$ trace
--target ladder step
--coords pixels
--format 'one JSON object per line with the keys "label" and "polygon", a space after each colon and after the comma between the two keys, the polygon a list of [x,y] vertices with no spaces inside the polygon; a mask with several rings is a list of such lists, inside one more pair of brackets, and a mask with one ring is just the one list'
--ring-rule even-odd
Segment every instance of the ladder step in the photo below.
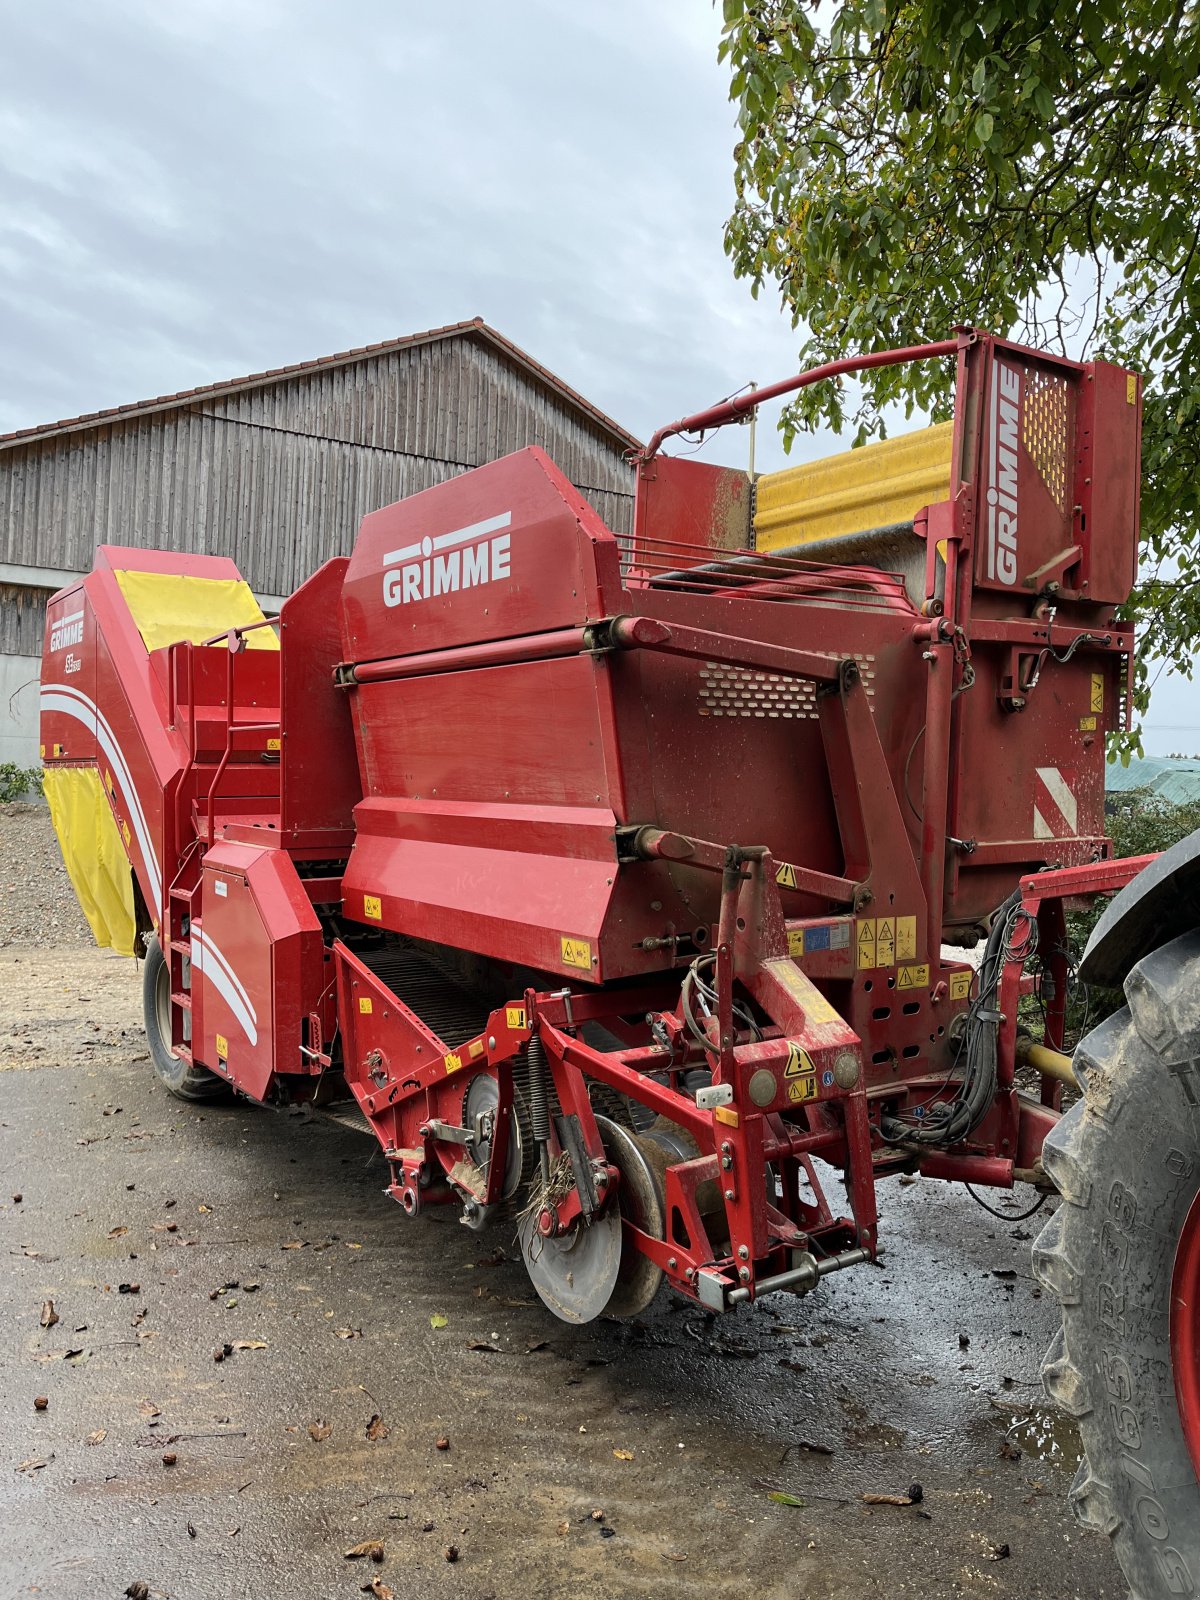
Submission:
{"label": "ladder step", "polygon": [[190,995],[173,991],[171,995],[171,1003],[186,1011],[192,1010],[192,1001]]}
{"label": "ladder step", "polygon": [[178,1044],[173,1047],[173,1054],[179,1059],[183,1061],[190,1066],[193,1062],[193,1056],[189,1046],[182,1044]]}

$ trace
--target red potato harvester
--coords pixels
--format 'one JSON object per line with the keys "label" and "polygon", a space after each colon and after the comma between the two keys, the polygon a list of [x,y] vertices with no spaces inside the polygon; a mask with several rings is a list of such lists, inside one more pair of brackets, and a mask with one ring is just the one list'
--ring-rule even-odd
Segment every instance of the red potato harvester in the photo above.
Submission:
{"label": "red potato harvester", "polygon": [[[233,1088],[262,1102],[356,1103],[383,1146],[393,1196],[410,1216],[449,1206],[473,1229],[516,1213],[526,1268],[544,1303],[567,1321],[641,1313],[664,1284],[715,1312],[873,1260],[879,1249],[876,1183],[904,1171],[1008,1190],[1017,1180],[1065,1195],[1034,1256],[1038,1273],[1063,1301],[1065,1329],[1046,1362],[1049,1391],[1080,1418],[1089,1456],[1073,1494],[1081,1518],[1111,1533],[1140,1594],[1191,1594],[1200,1578],[1200,1408],[1199,845],[1157,859],[1112,860],[1103,822],[1105,738],[1126,716],[1132,636],[1118,615],[1134,581],[1138,534],[1140,380],[1105,362],[1077,364],[965,330],[941,344],[844,360],[665,428],[638,457],[635,535],[618,540],[542,451],[529,448],[365,517],[351,556],[326,563],[266,622],[230,560],[99,546],[93,572],[50,602],[41,689],[46,789],[70,871],[100,942],[146,952],[146,1019],[156,1071],[185,1099]],[[957,370],[953,423],[760,478],[660,454],[665,437],[727,424],[773,396],[872,365],[943,359]],[[1085,954],[1086,979],[1125,986],[1129,1003],[1068,1058],[1061,1053],[1069,978],[1064,912],[1121,888]],[[1040,1041],[1018,1029],[1019,999],[1036,990],[1045,1020]],[[817,1162],[842,1175],[848,1215],[830,1203]],[[1062,1082],[1079,1079],[1086,1096],[1060,1117]],[[980,963],[942,954],[986,942]]]}

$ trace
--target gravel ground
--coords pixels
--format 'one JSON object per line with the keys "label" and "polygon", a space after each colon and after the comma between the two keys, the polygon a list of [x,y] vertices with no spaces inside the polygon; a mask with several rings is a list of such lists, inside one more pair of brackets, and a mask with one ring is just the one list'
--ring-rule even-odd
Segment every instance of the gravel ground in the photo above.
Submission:
{"label": "gravel ground", "polygon": [[46,806],[41,803],[17,802],[0,805],[0,948],[11,946],[42,949],[93,946],[92,936],[78,904],[63,862]]}

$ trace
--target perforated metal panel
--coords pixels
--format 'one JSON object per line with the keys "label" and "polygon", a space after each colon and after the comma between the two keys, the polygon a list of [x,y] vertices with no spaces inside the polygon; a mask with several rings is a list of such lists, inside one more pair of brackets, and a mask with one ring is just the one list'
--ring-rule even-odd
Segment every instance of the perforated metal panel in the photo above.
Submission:
{"label": "perforated metal panel", "polygon": [[[771,719],[815,719],[817,715],[816,690],[811,681],[706,661],[700,673],[698,715]],[[869,697],[874,698],[875,655],[871,654],[859,659],[861,677]]]}
{"label": "perforated metal panel", "polygon": [[1027,367],[1025,399],[1022,414],[1022,445],[1060,511],[1065,511],[1067,503],[1068,406],[1069,388],[1066,379],[1055,373]]}

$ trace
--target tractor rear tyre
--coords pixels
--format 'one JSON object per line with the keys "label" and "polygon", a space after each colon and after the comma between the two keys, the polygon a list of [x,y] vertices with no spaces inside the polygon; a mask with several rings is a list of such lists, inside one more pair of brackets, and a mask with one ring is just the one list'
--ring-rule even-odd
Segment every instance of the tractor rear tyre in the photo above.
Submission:
{"label": "tractor rear tyre", "polygon": [[1078,1421],[1085,1455],[1070,1493],[1071,1508],[1082,1525],[1108,1535],[1135,1600],[1161,1600],[1200,1593],[1200,931],[1176,939],[1136,963],[1125,982],[1127,1005],[1090,1033],[1076,1051],[1075,1065],[1084,1093],[1045,1142],[1042,1161],[1064,1199],[1034,1247],[1034,1275],[1059,1298],[1063,1322],[1042,1367],[1047,1395]]}
{"label": "tractor rear tyre", "polygon": [[172,1095],[187,1101],[209,1101],[228,1092],[225,1083],[213,1073],[182,1060],[173,1053],[171,1046],[171,1015],[169,971],[157,938],[147,940],[146,958],[143,968],[143,1006],[144,1022],[152,1063],[157,1077]]}

